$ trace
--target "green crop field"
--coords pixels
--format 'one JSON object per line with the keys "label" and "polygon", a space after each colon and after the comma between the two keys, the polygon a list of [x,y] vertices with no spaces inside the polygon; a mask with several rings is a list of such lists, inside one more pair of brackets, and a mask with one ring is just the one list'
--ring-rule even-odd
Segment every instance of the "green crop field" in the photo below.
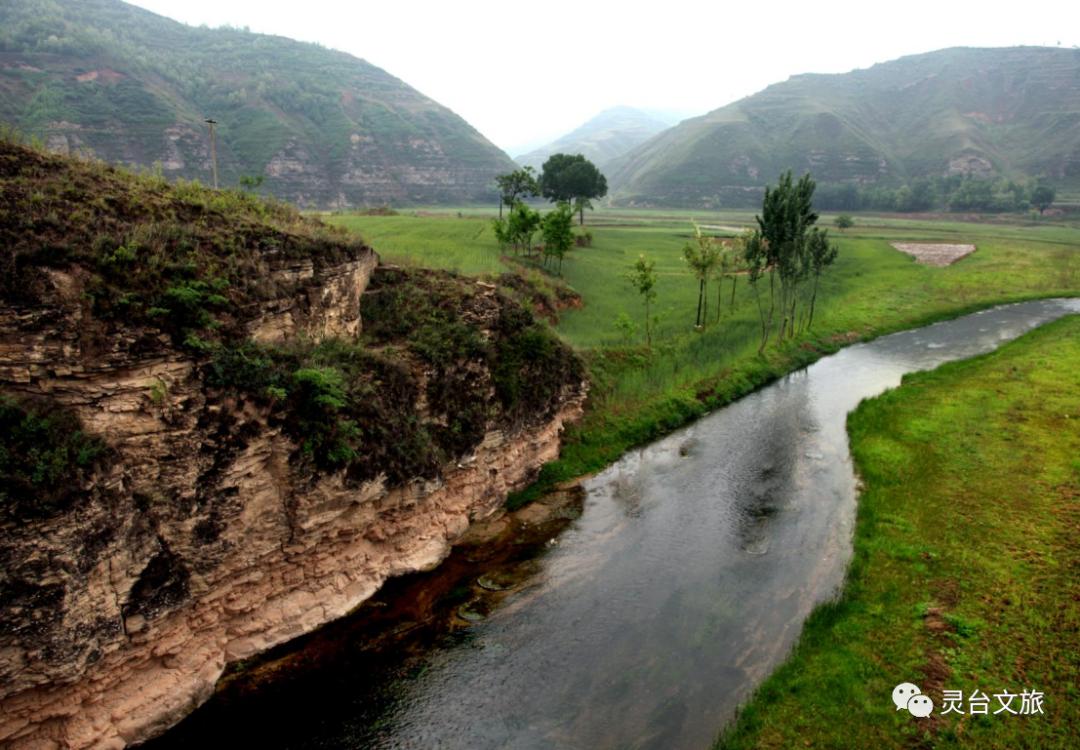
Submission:
{"label": "green crop field", "polygon": [[[715,321],[717,286],[710,286],[710,325],[702,332],[693,331],[697,286],[680,254],[692,232],[691,217],[723,237],[754,221],[752,212],[616,211],[590,213],[586,222],[595,239],[592,247],[573,249],[564,264],[563,277],[584,298],[581,309],[564,311],[556,330],[586,357],[594,380],[586,417],[568,432],[561,460],[547,467],[534,491],[513,499],[518,502],[553,484],[601,468],[629,448],[645,442],[788,371],[852,341],[919,325],[993,304],[1043,296],[1080,294],[1080,226],[1066,222],[1032,223],[1022,216],[975,223],[947,217],[939,220],[857,215],[855,229],[831,233],[840,247],[840,257],[823,281],[813,330],[780,348],[770,345],[764,357],[757,356],[758,330],[757,309],[745,279],[737,281],[734,312],[729,310],[727,286],[719,322]],[[390,262],[435,266],[472,274],[495,274],[507,270],[489,224],[493,211],[473,208],[390,216],[337,215],[327,219],[359,233]],[[642,345],[643,304],[624,276],[642,252],[656,261],[658,333],[651,352]],[[978,251],[948,268],[925,267],[890,247],[890,241],[924,241],[975,243]],[[614,323],[623,312],[640,326],[632,341]]]}
{"label": "green crop field", "polygon": [[[815,610],[792,657],[763,685],[719,743],[721,748],[864,747],[1008,748],[1064,748],[1074,746],[1080,665],[1076,649],[1080,555],[1075,543],[1080,493],[1080,316],[1072,316],[1031,333],[988,355],[906,377],[901,387],[862,404],[849,418],[852,452],[864,482],[855,534],[855,553],[842,599]],[[894,708],[889,696],[896,683],[909,680],[918,684],[936,702],[933,717],[922,721]],[[1010,708],[1019,712],[1024,690],[1044,693],[1043,714],[1015,715],[1004,712],[995,694],[1005,691],[1017,695]],[[973,692],[987,693],[990,703],[988,715],[972,715],[968,701]],[[959,710],[942,716],[944,690],[963,691]]]}

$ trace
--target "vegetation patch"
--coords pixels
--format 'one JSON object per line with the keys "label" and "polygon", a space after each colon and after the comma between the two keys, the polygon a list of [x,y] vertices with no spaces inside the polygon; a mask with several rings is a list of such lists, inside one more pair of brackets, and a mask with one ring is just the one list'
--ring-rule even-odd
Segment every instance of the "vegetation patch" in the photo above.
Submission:
{"label": "vegetation patch", "polygon": [[304,471],[344,471],[350,481],[369,481],[384,473],[390,485],[418,477],[433,477],[448,462],[470,454],[494,425],[510,431],[545,422],[559,408],[565,388],[576,386],[584,376],[581,362],[547,329],[516,303],[489,286],[442,273],[395,268],[378,268],[362,301],[365,335],[355,342],[339,339],[268,346],[248,342],[213,345],[205,369],[208,386],[261,404],[273,425],[279,425],[299,446],[293,462]]}
{"label": "vegetation patch", "polygon": [[89,479],[107,457],[106,444],[98,437],[87,434],[74,414],[54,403],[0,395],[0,514],[24,520],[49,516],[67,508],[78,498],[85,494]]}
{"label": "vegetation patch", "polygon": [[271,266],[309,260],[316,268],[356,257],[365,246],[356,237],[303,216],[291,206],[238,191],[213,191],[188,182],[170,185],[158,177],[136,175],[95,162],[65,159],[0,139],[0,299],[25,306],[44,306],[50,286],[45,279],[49,269],[61,269],[78,276],[95,319],[150,326],[169,333],[178,344],[239,336],[242,323],[260,301],[276,291],[266,285]]}
{"label": "vegetation patch", "polygon": [[[854,459],[863,481],[854,541],[855,550],[843,596],[813,612],[793,655],[758,691],[717,746],[725,748],[847,747],[851,746],[972,748],[1069,747],[1080,714],[1074,697],[1080,678],[1076,624],[1080,619],[1080,554],[1074,540],[1080,513],[1080,415],[1076,399],[1080,366],[1080,317],[1073,316],[1041,328],[991,354],[905,377],[902,387],[862,404],[848,419]],[[986,692],[991,712],[1000,706],[994,694],[1042,691],[1044,714],[974,714],[966,708],[972,692]],[[936,704],[932,719],[920,720],[893,707],[891,689],[900,682],[915,682]],[[944,690],[962,691],[962,712],[942,715]]]}
{"label": "vegetation patch", "polygon": [[[692,218],[709,231],[733,234],[757,224],[748,212],[598,210],[592,219],[593,247],[571,250],[563,265],[564,282],[581,296],[582,304],[561,311],[556,330],[588,362],[590,390],[585,416],[579,424],[566,428],[560,459],[542,470],[539,484],[509,500],[520,504],[561,483],[603,468],[625,452],[843,346],[894,331],[921,326],[1002,303],[1080,293],[1080,231],[1069,223],[996,224],[859,215],[855,226],[828,236],[839,248],[837,259],[820,281],[813,326],[757,355],[761,331],[759,312],[746,274],[731,274],[724,282],[711,284],[708,323],[701,331],[693,329],[701,286],[684,259],[686,241],[693,238]],[[330,220],[364,234],[387,257],[406,265],[419,263],[492,276],[506,272],[507,265],[482,211],[465,216],[334,217]],[[961,263],[939,269],[915,263],[889,245],[906,241],[978,244],[979,250]],[[642,298],[626,278],[629,268],[644,253],[655,266],[652,347],[646,348]],[[769,290],[760,290],[767,306]]]}

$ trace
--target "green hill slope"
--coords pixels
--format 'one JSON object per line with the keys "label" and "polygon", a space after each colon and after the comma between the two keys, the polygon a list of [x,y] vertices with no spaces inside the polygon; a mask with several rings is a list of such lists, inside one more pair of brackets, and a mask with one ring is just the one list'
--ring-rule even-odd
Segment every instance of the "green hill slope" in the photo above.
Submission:
{"label": "green hill slope", "polygon": [[616,158],[668,127],[667,123],[645,112],[629,107],[613,107],[602,112],[578,128],[547,145],[514,158],[521,166],[532,166],[539,170],[548,157],[556,153],[582,154],[603,170]]}
{"label": "green hill slope", "polygon": [[43,139],[51,149],[68,153],[91,153],[107,161],[146,166],[160,164],[165,176],[210,180],[209,144],[204,119],[209,116],[218,121],[218,154],[222,184],[234,185],[242,175],[265,175],[267,190],[303,205],[338,206],[398,202],[465,202],[493,196],[492,176],[514,168],[509,158],[457,115],[377,67],[349,55],[311,44],[238,30],[189,27],[116,0],[5,0],[0,6],[0,120]]}
{"label": "green hill slope", "polygon": [[917,178],[959,174],[981,176],[1044,177],[1060,186],[1080,185],[1080,50],[1025,47],[997,49],[956,48],[912,56],[839,75],[802,75],[667,130],[619,158],[608,170],[614,200],[625,204],[747,206],[758,201],[761,187],[786,169],[811,172],[820,183],[902,184]]}

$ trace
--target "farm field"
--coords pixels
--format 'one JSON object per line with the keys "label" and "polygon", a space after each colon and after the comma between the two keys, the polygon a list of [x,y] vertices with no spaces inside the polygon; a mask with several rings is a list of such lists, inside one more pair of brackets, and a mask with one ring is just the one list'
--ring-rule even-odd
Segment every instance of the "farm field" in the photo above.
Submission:
{"label": "farm field", "polygon": [[[725,284],[720,319],[716,321],[716,285],[710,284],[710,325],[703,331],[693,330],[698,288],[682,257],[682,248],[692,235],[692,217],[721,238],[754,221],[750,212],[720,212],[600,210],[587,215],[586,226],[594,238],[592,247],[572,249],[563,266],[563,279],[583,297],[583,307],[563,312],[555,330],[584,355],[592,371],[593,387],[585,419],[567,433],[561,460],[546,467],[536,488],[510,501],[519,502],[558,482],[597,470],[629,448],[644,443],[701,414],[845,344],[996,304],[1038,297],[1080,295],[1080,225],[1074,222],[1032,222],[1025,216],[992,218],[979,223],[955,219],[855,215],[856,227],[829,233],[840,248],[837,263],[822,278],[813,329],[778,348],[771,343],[763,357],[758,357],[758,311],[745,277],[736,282],[735,305],[730,308],[730,281]],[[512,261],[502,258],[489,223],[495,212],[474,207],[388,216],[332,215],[327,220],[361,234],[388,262],[440,267],[468,274],[496,274],[509,270]],[[655,261],[658,278],[655,311],[658,321],[651,352],[644,347],[642,302],[624,277],[641,253]],[[889,245],[893,242],[975,243],[977,251],[950,267],[925,267]],[[623,314],[638,326],[632,338],[614,324]],[[831,226],[832,216],[823,215],[820,225]]]}

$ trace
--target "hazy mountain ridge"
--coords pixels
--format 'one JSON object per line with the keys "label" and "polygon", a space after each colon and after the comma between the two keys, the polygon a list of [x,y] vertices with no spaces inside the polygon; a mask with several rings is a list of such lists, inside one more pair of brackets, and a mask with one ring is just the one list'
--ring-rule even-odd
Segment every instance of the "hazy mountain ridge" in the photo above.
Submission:
{"label": "hazy mountain ridge", "polygon": [[515,157],[515,161],[524,166],[531,166],[539,170],[545,160],[554,153],[582,154],[602,170],[614,159],[626,153],[634,147],[667,128],[669,124],[658,117],[636,108],[621,106],[605,110],[571,132],[542,147]]}
{"label": "hazy mountain ridge", "polygon": [[748,205],[759,199],[761,187],[788,168],[810,172],[822,183],[898,184],[920,177],[958,173],[986,176],[1044,177],[1060,185],[1080,185],[1080,50],[1022,47],[998,49],[956,48],[912,56],[839,75],[803,74],[665,131],[616,159],[608,168],[613,198],[618,203],[650,205]]}
{"label": "hazy mountain ridge", "polygon": [[148,167],[158,163],[166,176],[210,180],[209,146],[204,118],[212,115],[218,122],[218,157],[222,183],[235,185],[241,175],[264,175],[269,192],[306,205],[337,206],[395,202],[457,202],[486,199],[494,195],[493,175],[513,169],[512,161],[464,120],[381,69],[345,53],[283,38],[238,30],[189,27],[116,0],[9,0],[0,7],[0,119],[44,140],[55,151],[93,154],[105,160]]}

